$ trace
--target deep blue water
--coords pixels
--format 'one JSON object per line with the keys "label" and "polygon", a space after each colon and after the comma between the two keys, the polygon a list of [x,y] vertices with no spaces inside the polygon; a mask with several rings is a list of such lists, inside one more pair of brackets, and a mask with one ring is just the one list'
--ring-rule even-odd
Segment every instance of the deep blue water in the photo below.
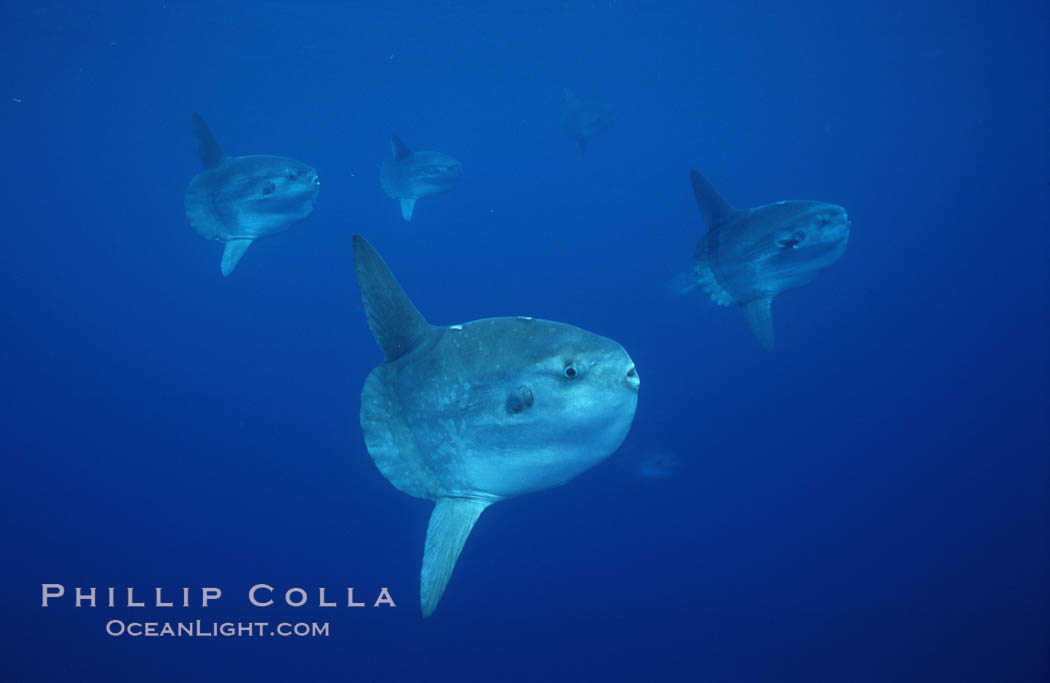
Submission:
{"label": "deep blue water", "polygon": [[[741,3],[545,2],[471,8],[455,2],[121,2],[6,5],[0,13],[0,124],[3,128],[3,400],[2,679],[12,681],[219,680],[1038,681],[1050,674],[1050,276],[1050,8],[1043,2]],[[440,325],[499,315],[528,315],[573,323],[623,343],[643,379],[636,424],[619,454],[565,486],[495,505],[478,522],[436,615],[420,619],[417,576],[430,504],[395,491],[365,453],[358,417],[363,379],[382,358],[362,315],[349,247],[354,232],[370,238],[428,319]],[[776,300],[777,350],[763,352],[738,312],[671,289],[704,229],[687,181],[695,166],[738,207],[796,198],[831,201],[847,208],[853,225],[847,254],[811,285]],[[287,233],[255,244],[228,280],[219,275],[220,246],[193,233],[183,213],[184,188],[199,168],[190,131],[190,113],[201,112],[228,154],[280,153],[314,165],[323,182],[315,214]],[[420,201],[409,224],[377,184],[392,134],[461,159],[466,176],[452,192]],[[330,621],[329,638],[135,638],[106,636],[107,620],[200,620]],[[224,597],[207,609],[40,606],[42,585],[223,588]],[[615,108],[616,122],[581,155],[560,129],[562,87]],[[311,589],[311,607],[247,609],[246,592],[255,583]],[[398,608],[318,608],[316,586],[368,595],[387,585]],[[670,452],[679,466],[665,479],[635,476],[640,453]]]}

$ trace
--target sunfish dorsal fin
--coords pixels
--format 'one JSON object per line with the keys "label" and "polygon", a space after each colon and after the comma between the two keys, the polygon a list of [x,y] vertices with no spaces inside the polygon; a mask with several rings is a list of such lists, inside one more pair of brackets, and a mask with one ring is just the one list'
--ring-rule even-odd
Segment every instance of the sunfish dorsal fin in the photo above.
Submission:
{"label": "sunfish dorsal fin", "polygon": [[421,605],[423,617],[429,617],[435,610],[448,584],[457,560],[472,529],[480,515],[490,502],[464,498],[438,498],[428,524],[420,582]]}
{"label": "sunfish dorsal fin", "polygon": [[391,141],[392,153],[394,159],[404,159],[409,157],[412,155],[412,151],[407,146],[398,136],[392,136]]}
{"label": "sunfish dorsal fin", "polygon": [[385,263],[368,241],[359,235],[354,235],[352,240],[356,275],[360,290],[364,311],[373,335],[389,361],[396,360],[418,346],[432,327],[422,316],[411,301]]}
{"label": "sunfish dorsal fin", "polygon": [[192,126],[198,155],[205,169],[213,169],[219,166],[226,158],[220,147],[201,116],[195,112],[192,116]]}
{"label": "sunfish dorsal fin", "polygon": [[710,230],[725,221],[735,213],[734,209],[706,179],[695,170],[690,170],[690,176],[696,202]]}
{"label": "sunfish dorsal fin", "polygon": [[771,316],[771,308],[772,298],[765,298],[747,302],[741,306],[753,334],[766,351],[772,351],[774,344],[774,334]]}
{"label": "sunfish dorsal fin", "polygon": [[229,276],[235,268],[239,262],[247,248],[251,245],[253,240],[249,239],[235,239],[235,240],[226,241],[221,263],[221,269],[223,276]]}
{"label": "sunfish dorsal fin", "polygon": [[400,207],[404,220],[411,221],[416,201],[416,198],[402,198],[400,201]]}

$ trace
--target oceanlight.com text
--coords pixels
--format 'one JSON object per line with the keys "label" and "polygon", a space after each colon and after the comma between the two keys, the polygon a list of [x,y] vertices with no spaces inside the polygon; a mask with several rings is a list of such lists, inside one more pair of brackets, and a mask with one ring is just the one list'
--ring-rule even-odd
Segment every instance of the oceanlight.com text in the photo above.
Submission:
{"label": "oceanlight.com text", "polygon": [[152,622],[124,621],[115,619],[107,622],[105,628],[107,634],[114,637],[264,637],[272,636],[283,637],[330,637],[330,623],[300,622],[295,623],[281,622],[211,622],[199,620],[171,622]]}

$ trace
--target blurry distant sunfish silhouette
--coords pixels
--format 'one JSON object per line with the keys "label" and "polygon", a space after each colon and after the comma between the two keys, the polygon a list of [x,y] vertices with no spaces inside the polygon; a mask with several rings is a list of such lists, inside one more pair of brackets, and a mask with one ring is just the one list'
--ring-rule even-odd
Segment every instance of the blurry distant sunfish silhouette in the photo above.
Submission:
{"label": "blurry distant sunfish silhouette", "polygon": [[392,157],[383,163],[380,172],[380,185],[389,197],[399,200],[403,218],[407,221],[411,220],[415,204],[418,198],[448,191],[459,182],[462,175],[462,164],[451,156],[435,151],[411,151],[399,137],[395,136],[391,139],[392,149]]}
{"label": "blurry distant sunfish silhouette", "polygon": [[648,451],[641,454],[638,463],[636,471],[638,475],[644,478],[655,479],[660,479],[669,477],[675,474],[679,466],[678,457],[671,453],[655,451]]}
{"label": "blurry distant sunfish silhouette", "polygon": [[613,119],[614,113],[610,107],[597,103],[580,101],[569,88],[565,88],[563,92],[565,109],[562,122],[566,134],[575,141],[581,153],[586,151],[589,138],[603,131],[609,127]]}
{"label": "blurry distant sunfish silhouette", "polygon": [[382,475],[405,494],[435,501],[427,531],[420,581],[422,616],[433,613],[445,589],[467,537],[484,509],[499,501],[563,484],[610,456],[628,434],[636,409],[640,381],[632,360],[620,344],[570,325],[521,317],[490,318],[446,327],[431,326],[420,314],[377,253],[362,236],[353,237],[355,268],[367,321],[386,359],[367,376],[361,397],[361,424],[367,449]]}
{"label": "blurry distant sunfish silhouette", "polygon": [[694,273],[701,288],[719,305],[740,305],[754,335],[766,350],[773,350],[774,336],[771,315],[771,303],[778,294],[804,286],[839,259],[846,249],[851,224],[844,209],[837,205],[813,201],[783,201],[748,209],[733,209],[703,176],[692,169],[691,178],[696,201],[709,229],[698,242],[694,252]]}
{"label": "blurry distant sunfish silhouette", "polygon": [[186,192],[185,209],[191,226],[202,236],[226,243],[221,264],[222,275],[229,276],[253,240],[285,231],[308,216],[313,210],[319,190],[319,178],[313,168],[295,160],[279,156],[259,155],[229,157],[224,154],[201,117],[194,113],[192,123],[198,154],[205,170],[192,179]]}

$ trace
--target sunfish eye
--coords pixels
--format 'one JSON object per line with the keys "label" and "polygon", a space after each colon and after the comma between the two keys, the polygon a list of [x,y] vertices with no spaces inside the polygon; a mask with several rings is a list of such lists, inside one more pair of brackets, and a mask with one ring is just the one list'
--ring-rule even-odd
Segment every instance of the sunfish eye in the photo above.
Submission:
{"label": "sunfish eye", "polygon": [[573,363],[569,363],[564,367],[563,372],[563,376],[569,379],[574,379],[578,377],[579,373],[576,367]]}
{"label": "sunfish eye", "polygon": [[272,194],[276,188],[275,184],[273,182],[269,182],[264,185],[262,192],[266,195]]}
{"label": "sunfish eye", "polygon": [[290,169],[285,172],[287,173],[286,174],[287,178],[291,180],[295,180],[297,176],[296,172]]}

